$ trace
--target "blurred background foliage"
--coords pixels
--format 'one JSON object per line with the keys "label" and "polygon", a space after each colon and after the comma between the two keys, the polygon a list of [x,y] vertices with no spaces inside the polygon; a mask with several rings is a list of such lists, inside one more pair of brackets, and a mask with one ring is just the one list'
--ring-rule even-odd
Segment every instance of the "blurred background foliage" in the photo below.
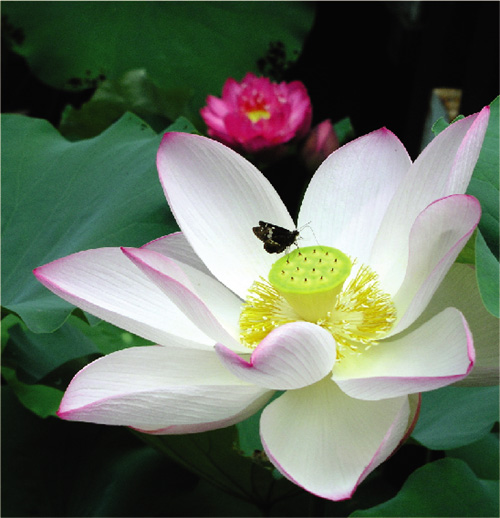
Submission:
{"label": "blurred background foliage", "polygon": [[[142,35],[151,29],[142,22],[149,18],[145,13],[134,16],[132,31],[107,29],[94,2],[87,3],[89,12],[99,14],[99,25],[90,25],[81,17],[70,17],[74,27],[58,24],[57,31],[73,30],[72,39],[81,34],[85,46],[96,46],[101,32],[109,40],[111,31],[117,39],[107,51],[96,49],[97,55],[66,55],[69,64],[73,59],[76,63],[69,73],[57,71],[62,65],[53,58],[62,50],[61,40],[51,36],[54,26],[41,23],[39,11],[45,11],[49,17],[67,7],[74,9],[73,3],[34,2],[44,6],[34,11],[30,2],[4,2],[2,6],[3,31],[2,60],[2,112],[20,111],[58,125],[67,104],[78,108],[95,94],[96,87],[107,79],[114,81],[132,70],[148,68],[147,61],[161,68],[167,61],[191,70],[192,77],[199,76],[178,94],[184,98],[196,89],[198,102],[203,103],[206,92],[218,95],[225,79],[231,75],[240,80],[244,72],[251,70],[286,80],[298,79],[306,84],[313,103],[315,123],[330,118],[334,121],[350,116],[359,135],[385,125],[398,135],[414,158],[419,152],[432,89],[442,87],[459,89],[462,93],[459,113],[470,114],[479,110],[498,96],[498,3],[485,1],[465,2],[377,2],[286,2],[286,16],[269,17],[262,2],[251,8],[251,2],[235,2],[246,7],[245,23],[237,24],[238,36],[220,43],[215,33],[220,31],[217,25],[205,20],[205,29],[213,28],[211,35],[202,34],[200,47],[217,45],[216,50],[234,58],[228,60],[221,76],[213,77],[212,65],[198,61],[199,70],[194,68],[184,53],[168,56],[163,46],[181,41],[184,26],[190,27],[191,23],[173,23],[173,30],[155,33],[153,54],[134,60],[123,52],[121,61],[117,56],[125,45],[145,49]],[[28,27],[39,25],[36,37],[41,38],[42,27],[53,51],[44,67],[39,63],[43,55],[29,47],[16,54],[26,40]],[[294,44],[285,45],[286,55],[282,55],[278,41],[284,41],[270,26],[286,26],[290,10],[297,12],[299,21],[292,22]],[[183,13],[189,22],[203,3],[174,2],[184,6]],[[255,50],[240,66],[238,50],[245,42]],[[170,75],[171,67],[162,71],[145,71],[153,83]],[[107,57],[118,67],[112,71],[102,65]],[[63,79],[58,88],[48,79],[62,74]],[[94,57],[96,65],[86,69],[84,57]],[[21,18],[30,25],[20,26],[15,21]],[[114,3],[111,8],[121,11],[124,6]],[[276,9],[280,2],[269,2]],[[164,84],[157,84],[157,88],[166,89]],[[191,105],[194,112],[201,106]],[[260,38],[260,47],[253,43]],[[255,19],[255,27],[248,26]]]}

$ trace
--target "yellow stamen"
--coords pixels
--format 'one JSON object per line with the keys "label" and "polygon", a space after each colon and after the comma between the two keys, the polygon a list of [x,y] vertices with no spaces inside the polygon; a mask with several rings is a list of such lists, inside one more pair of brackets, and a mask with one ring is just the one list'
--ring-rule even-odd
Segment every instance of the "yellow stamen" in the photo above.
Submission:
{"label": "yellow stamen", "polygon": [[340,293],[332,310],[325,321],[320,324],[331,332],[335,338],[340,356],[349,351],[354,352],[360,352],[369,348],[373,345],[377,345],[379,340],[388,334],[396,319],[396,309],[389,294],[383,292],[380,288],[377,274],[366,265],[362,265],[347,287]]}
{"label": "yellow stamen", "polygon": [[[250,348],[255,348],[272,330],[284,324],[296,321],[307,321],[315,323],[329,331],[337,341],[337,355],[339,359],[348,354],[359,354],[374,345],[390,331],[396,319],[396,310],[391,297],[380,289],[377,274],[366,265],[361,265],[356,272],[350,275],[351,265],[349,258],[337,250],[326,247],[310,247],[297,250],[277,261],[273,266],[269,275],[269,283],[262,279],[252,285],[240,316],[241,341]],[[297,257],[303,264],[297,264]],[[349,274],[350,280],[345,282]]]}
{"label": "yellow stamen", "polygon": [[242,343],[251,348],[255,348],[260,342],[264,338],[274,329],[284,324],[300,320],[300,318],[289,305],[269,283],[262,277],[260,281],[255,281],[251,287],[240,316],[240,328],[241,330],[240,339]]}

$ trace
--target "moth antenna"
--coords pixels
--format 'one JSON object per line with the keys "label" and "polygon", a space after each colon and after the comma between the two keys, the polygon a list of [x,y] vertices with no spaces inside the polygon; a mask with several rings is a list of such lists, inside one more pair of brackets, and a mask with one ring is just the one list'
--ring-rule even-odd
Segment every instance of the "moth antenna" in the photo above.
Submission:
{"label": "moth antenna", "polygon": [[[311,232],[318,246],[320,245],[318,240],[311,226],[310,225],[311,221],[309,221],[309,222],[305,224],[299,229],[299,233],[301,233],[303,229],[307,227]],[[299,238],[300,240],[300,237]]]}

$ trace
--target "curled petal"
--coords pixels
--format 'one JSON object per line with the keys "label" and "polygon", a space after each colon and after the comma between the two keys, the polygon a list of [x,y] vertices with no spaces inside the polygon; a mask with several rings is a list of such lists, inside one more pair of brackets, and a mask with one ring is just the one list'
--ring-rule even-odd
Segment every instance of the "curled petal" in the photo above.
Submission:
{"label": "curled petal", "polygon": [[342,390],[351,397],[370,400],[377,400],[437,389],[466,377],[473,367],[475,355],[471,333],[462,314],[454,308],[448,308],[410,333],[384,341],[355,357],[345,358],[335,366],[332,377]]}
{"label": "curled petal", "polygon": [[[404,280],[394,297],[394,301],[398,314],[398,321],[391,334],[395,334],[405,329],[415,321],[427,305],[461,250],[477,226],[481,216],[481,208],[477,199],[467,195],[454,195],[436,201],[424,210],[417,218],[411,230],[409,241],[409,248],[410,252]],[[390,277],[382,279],[385,288],[389,282],[397,282],[396,270],[401,272],[402,268],[393,267]],[[390,286],[387,291],[392,291]]]}
{"label": "curled petal", "polygon": [[174,347],[150,346],[122,350],[96,360],[78,373],[67,388],[58,412],[59,417],[68,420],[90,422],[101,424],[130,426],[145,432],[166,434],[199,432],[226,426],[242,420],[256,412],[271,396],[272,392],[242,382],[229,373],[219,362],[213,350],[199,350]]}
{"label": "curled petal", "polygon": [[253,352],[249,362],[220,344],[216,344],[215,348],[221,360],[228,370],[241,379],[253,384],[275,390],[297,389],[316,382],[328,374],[331,370],[335,361],[336,352],[335,341],[330,333],[316,325],[306,322],[296,322],[281,326],[269,334],[258,346]]}
{"label": "curled petal", "polygon": [[374,402],[352,399],[345,394],[330,380],[326,379],[303,389],[288,391],[264,409],[261,419],[261,437],[264,448],[270,460],[282,474],[306,490],[323,498],[334,500],[342,500],[351,497],[360,482],[395,450],[407,434],[415,418],[415,407],[411,407],[408,397],[393,398]]}
{"label": "curled petal", "polygon": [[481,299],[476,278],[475,269],[470,265],[454,263],[423,313],[406,332],[419,327],[435,315],[447,308],[452,306],[458,309],[464,315],[470,328],[474,341],[474,347],[476,354],[476,360],[473,368],[469,375],[456,383],[462,386],[490,386],[499,384],[499,328],[498,319],[490,314],[486,309]]}

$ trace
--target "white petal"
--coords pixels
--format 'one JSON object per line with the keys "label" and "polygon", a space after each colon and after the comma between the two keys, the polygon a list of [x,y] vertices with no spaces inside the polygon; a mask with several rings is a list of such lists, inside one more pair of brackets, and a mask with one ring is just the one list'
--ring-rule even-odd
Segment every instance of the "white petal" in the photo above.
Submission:
{"label": "white petal", "polygon": [[186,346],[195,346],[194,341],[198,347],[210,346],[214,343],[195,326],[161,290],[128,259],[119,248],[100,248],[77,253],[37,268],[34,273],[39,281],[63,299],[88,312],[119,327],[157,343],[185,342]]}
{"label": "white petal", "polygon": [[398,186],[411,166],[411,162],[405,149],[398,139],[389,131],[384,128],[352,141],[331,154],[321,165],[309,184],[300,211],[299,228],[309,222],[314,234],[310,236],[307,230],[303,230],[303,237],[307,236],[313,245],[317,239],[321,245],[332,246],[363,261],[368,260],[368,255],[385,212]]}
{"label": "white petal", "polygon": [[324,380],[316,384],[303,389],[288,391],[265,408],[261,418],[261,439],[267,455],[280,472],[288,478],[308,491],[321,497],[333,500],[349,499],[361,481],[393,452],[405,435],[411,420],[412,414],[407,397],[389,399],[375,402],[352,399],[345,395],[331,380]]}
{"label": "white petal", "polygon": [[181,232],[165,236],[143,246],[142,249],[152,250],[174,260],[180,267],[191,283],[192,288],[210,309],[217,319],[234,337],[239,336],[239,319],[242,303],[240,298],[216,279],[196,255]]}
{"label": "white petal", "polygon": [[[227,330],[211,311],[204,301],[198,296],[189,278],[175,261],[155,251],[146,249],[122,248],[125,255],[154,282],[181,311],[185,315],[206,335],[215,341],[219,341],[232,348],[238,350],[242,349],[237,338],[239,331],[236,324],[233,335]],[[211,283],[214,290],[224,293],[227,289],[223,287],[218,291],[218,283],[210,277],[206,275],[204,280]],[[239,309],[239,301],[235,309]],[[212,296],[215,300],[216,292]]]}
{"label": "white petal", "polygon": [[165,256],[187,265],[208,275],[211,275],[209,271],[201,260],[196,254],[182,232],[176,232],[159,238],[146,244],[141,247],[149,250],[153,250],[160,253]]}
{"label": "white petal", "polygon": [[[391,334],[395,334],[405,329],[415,321],[425,308],[449,269],[473,232],[479,222],[481,215],[481,208],[477,199],[471,196],[463,195],[454,195],[437,201],[429,206],[418,216],[411,230],[409,241],[409,258],[404,279],[393,299],[398,313],[398,322]],[[390,273],[389,279],[381,280],[385,288],[391,282],[388,292],[392,289],[397,276],[395,272],[401,268],[394,267]]]}
{"label": "white petal", "polygon": [[[452,167],[446,183],[445,190],[445,194],[458,193],[465,193],[470,182],[471,177],[480,154],[487,129],[489,121],[490,111],[490,107],[486,106],[476,116],[472,115],[472,124],[463,139],[455,155]],[[432,141],[429,145],[429,155],[434,152]],[[461,129],[448,128],[448,132],[455,131],[460,134]],[[455,138],[448,136],[448,143]],[[436,153],[441,155],[441,149]]]}
{"label": "white petal", "polygon": [[454,194],[463,194],[469,182],[482,145],[489,118],[489,108],[485,107],[479,114],[475,114],[454,123],[441,133],[427,146],[414,163],[401,183],[386,212],[372,250],[369,263],[380,275],[389,277],[394,259],[405,264],[408,254],[408,237],[412,225],[420,212],[436,200]]}
{"label": "white petal", "polygon": [[452,306],[461,311],[466,319],[472,333],[476,355],[476,359],[473,369],[467,377],[456,383],[462,386],[480,386],[499,385],[499,324],[498,319],[490,314],[485,308],[482,302],[478,288],[474,268],[469,265],[455,263],[451,268],[424,312],[408,330],[409,331],[417,328],[433,316],[439,313],[444,309]]}
{"label": "white petal", "polygon": [[448,308],[410,333],[397,336],[391,339],[382,341],[377,345],[355,357],[346,357],[334,367],[332,378],[346,394],[352,397],[371,400],[376,400],[432,390],[448,385],[467,376],[473,366],[475,355],[471,335],[463,315],[455,308]]}
{"label": "white petal", "polygon": [[252,229],[261,219],[292,230],[294,224],[285,206],[267,179],[251,164],[235,152],[218,142],[199,136],[180,133],[167,133],[164,137],[157,156],[157,166],[166,197],[180,227],[190,244],[212,273],[235,293],[244,298],[249,287],[260,275],[266,275],[277,257],[266,253],[261,243],[254,235]]}
{"label": "white petal", "polygon": [[227,426],[244,419],[258,410],[271,396],[272,392],[243,383],[228,372],[219,362],[214,350],[201,350],[172,347],[151,346],[126,349],[101,358],[87,366],[75,376],[65,392],[58,414],[63,419],[90,422],[101,424],[130,426],[147,432],[165,434],[198,432]]}
{"label": "white petal", "polygon": [[276,390],[297,389],[314,383],[326,376],[331,370],[334,364],[336,356],[336,348],[334,339],[329,332],[314,324],[306,322],[296,322],[281,326],[269,334],[258,346],[253,352],[249,362],[220,344],[216,344],[215,348],[223,364],[235,375],[243,380],[256,385]]}

